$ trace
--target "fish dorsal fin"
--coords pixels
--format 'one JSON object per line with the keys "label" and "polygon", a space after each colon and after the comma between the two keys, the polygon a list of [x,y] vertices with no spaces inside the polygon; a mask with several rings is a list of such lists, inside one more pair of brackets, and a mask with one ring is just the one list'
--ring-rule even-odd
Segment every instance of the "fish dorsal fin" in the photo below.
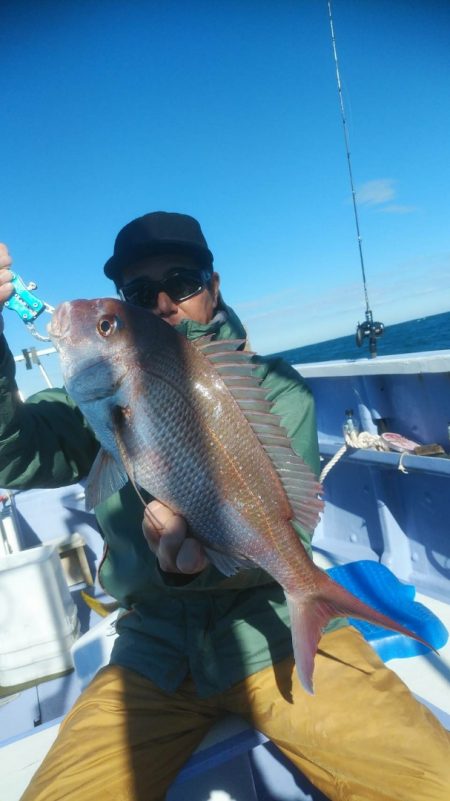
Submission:
{"label": "fish dorsal fin", "polygon": [[104,501],[113,494],[122,488],[128,482],[128,477],[125,471],[117,463],[111,454],[101,447],[93,463],[86,481],[85,490],[85,498],[86,510],[90,510]]}
{"label": "fish dorsal fin", "polygon": [[208,337],[195,341],[200,350],[216,369],[270,458],[289,499],[296,520],[308,531],[313,531],[318,522],[319,515],[323,508],[323,501],[317,497],[323,489],[316,476],[303,459],[294,452],[289,436],[280,421],[280,417],[272,412],[273,405],[260,383],[252,352],[237,350],[243,345],[244,340],[215,340]]}
{"label": "fish dorsal fin", "polygon": [[195,345],[195,347],[206,355],[212,355],[216,353],[224,353],[232,351],[237,351],[245,345],[246,339],[240,339],[218,340],[214,338],[214,335],[206,335],[191,341],[191,344]]}

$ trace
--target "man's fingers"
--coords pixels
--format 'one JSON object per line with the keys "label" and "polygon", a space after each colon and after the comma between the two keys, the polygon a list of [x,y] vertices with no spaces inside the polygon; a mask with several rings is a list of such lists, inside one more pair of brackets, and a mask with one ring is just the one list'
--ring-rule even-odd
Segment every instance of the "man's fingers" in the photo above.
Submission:
{"label": "man's fingers", "polygon": [[191,537],[185,539],[180,548],[176,560],[176,565],[179,571],[183,573],[197,573],[204,569],[209,563],[209,561],[202,546],[198,541]]}
{"label": "man's fingers", "polygon": [[[143,526],[144,530],[144,534],[151,533],[156,533],[160,536],[165,526],[164,522],[165,516],[159,508],[161,505],[156,502],[152,502],[145,507],[144,512]],[[169,512],[166,506],[165,508]]]}
{"label": "man's fingers", "polygon": [[0,243],[0,269],[6,268],[10,267],[12,263],[12,259],[10,255],[7,247],[4,243]]}
{"label": "man's fingers", "polygon": [[12,274],[9,268],[12,264],[12,260],[7,247],[4,243],[0,243],[0,308],[10,298],[14,291],[14,288],[11,282],[12,278]]}
{"label": "man's fingers", "polygon": [[144,508],[144,519],[149,526],[153,526],[156,530],[161,531],[166,528],[170,529],[173,524],[173,518],[180,518],[180,516],[173,513],[167,506],[156,500],[153,500]]}
{"label": "man's fingers", "polygon": [[198,573],[210,563],[201,544],[193,538],[187,536],[187,523],[183,517],[173,512],[158,501],[153,501],[145,507],[142,527],[144,535],[150,548],[157,557],[161,568],[164,572]]}
{"label": "man's fingers", "polygon": [[147,505],[144,511],[143,532],[150,548],[156,555],[162,569],[166,571],[178,572],[176,564],[177,555],[186,536],[187,526],[183,517],[174,513],[167,507],[157,501],[154,501]]}
{"label": "man's fingers", "polygon": [[[14,292],[14,288],[11,282],[11,273],[8,271],[0,271],[0,306],[4,304],[11,297]],[[1,274],[4,273],[4,275]]]}
{"label": "man's fingers", "polygon": [[[10,269],[12,262],[12,260],[7,247],[4,243],[0,243],[0,312],[3,305],[14,294],[14,288],[11,282],[12,276]],[[0,322],[0,333],[3,333],[3,318]]]}
{"label": "man's fingers", "polygon": [[157,557],[162,570],[168,572],[178,572],[177,561],[177,557],[185,541],[186,533],[185,525],[170,532],[166,531],[160,538],[159,546],[157,552]]}

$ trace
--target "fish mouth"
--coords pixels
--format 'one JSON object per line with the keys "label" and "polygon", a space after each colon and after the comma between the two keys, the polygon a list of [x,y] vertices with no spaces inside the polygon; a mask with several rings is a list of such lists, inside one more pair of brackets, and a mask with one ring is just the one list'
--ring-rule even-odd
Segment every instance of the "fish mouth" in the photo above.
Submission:
{"label": "fish mouth", "polygon": [[46,329],[47,332],[52,341],[59,340],[57,339],[62,339],[65,335],[66,334],[57,333],[53,330],[52,326],[51,322],[47,324]]}
{"label": "fish mouth", "polygon": [[53,313],[50,321],[47,326],[47,331],[49,336],[56,346],[58,341],[60,341],[68,337],[70,333],[70,302],[66,301],[58,306]]}
{"label": "fish mouth", "polygon": [[68,338],[69,332],[68,327],[63,331],[55,331],[50,322],[46,327],[47,333],[49,338],[57,351],[61,351],[64,341]]}

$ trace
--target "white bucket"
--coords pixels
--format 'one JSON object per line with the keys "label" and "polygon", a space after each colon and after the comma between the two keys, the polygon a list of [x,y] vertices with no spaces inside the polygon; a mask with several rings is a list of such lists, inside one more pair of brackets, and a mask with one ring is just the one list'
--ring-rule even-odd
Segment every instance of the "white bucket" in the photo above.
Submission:
{"label": "white bucket", "polygon": [[0,686],[9,687],[53,675],[74,668],[70,650],[79,633],[79,622],[76,608],[67,586],[58,554],[53,546],[44,545],[0,558]]}

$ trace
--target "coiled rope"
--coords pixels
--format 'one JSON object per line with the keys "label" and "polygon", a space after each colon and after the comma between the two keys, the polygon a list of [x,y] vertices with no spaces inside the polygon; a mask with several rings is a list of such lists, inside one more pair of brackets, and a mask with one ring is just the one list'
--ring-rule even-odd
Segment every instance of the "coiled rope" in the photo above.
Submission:
{"label": "coiled rope", "polygon": [[[388,445],[383,441],[381,437],[365,431],[358,433],[355,430],[350,432],[345,432],[344,439],[344,444],[326,465],[321,472],[319,478],[320,482],[323,482],[331,470],[349,449],[374,449],[380,451],[390,451]],[[401,458],[398,468],[405,473],[406,471],[402,464]]]}

